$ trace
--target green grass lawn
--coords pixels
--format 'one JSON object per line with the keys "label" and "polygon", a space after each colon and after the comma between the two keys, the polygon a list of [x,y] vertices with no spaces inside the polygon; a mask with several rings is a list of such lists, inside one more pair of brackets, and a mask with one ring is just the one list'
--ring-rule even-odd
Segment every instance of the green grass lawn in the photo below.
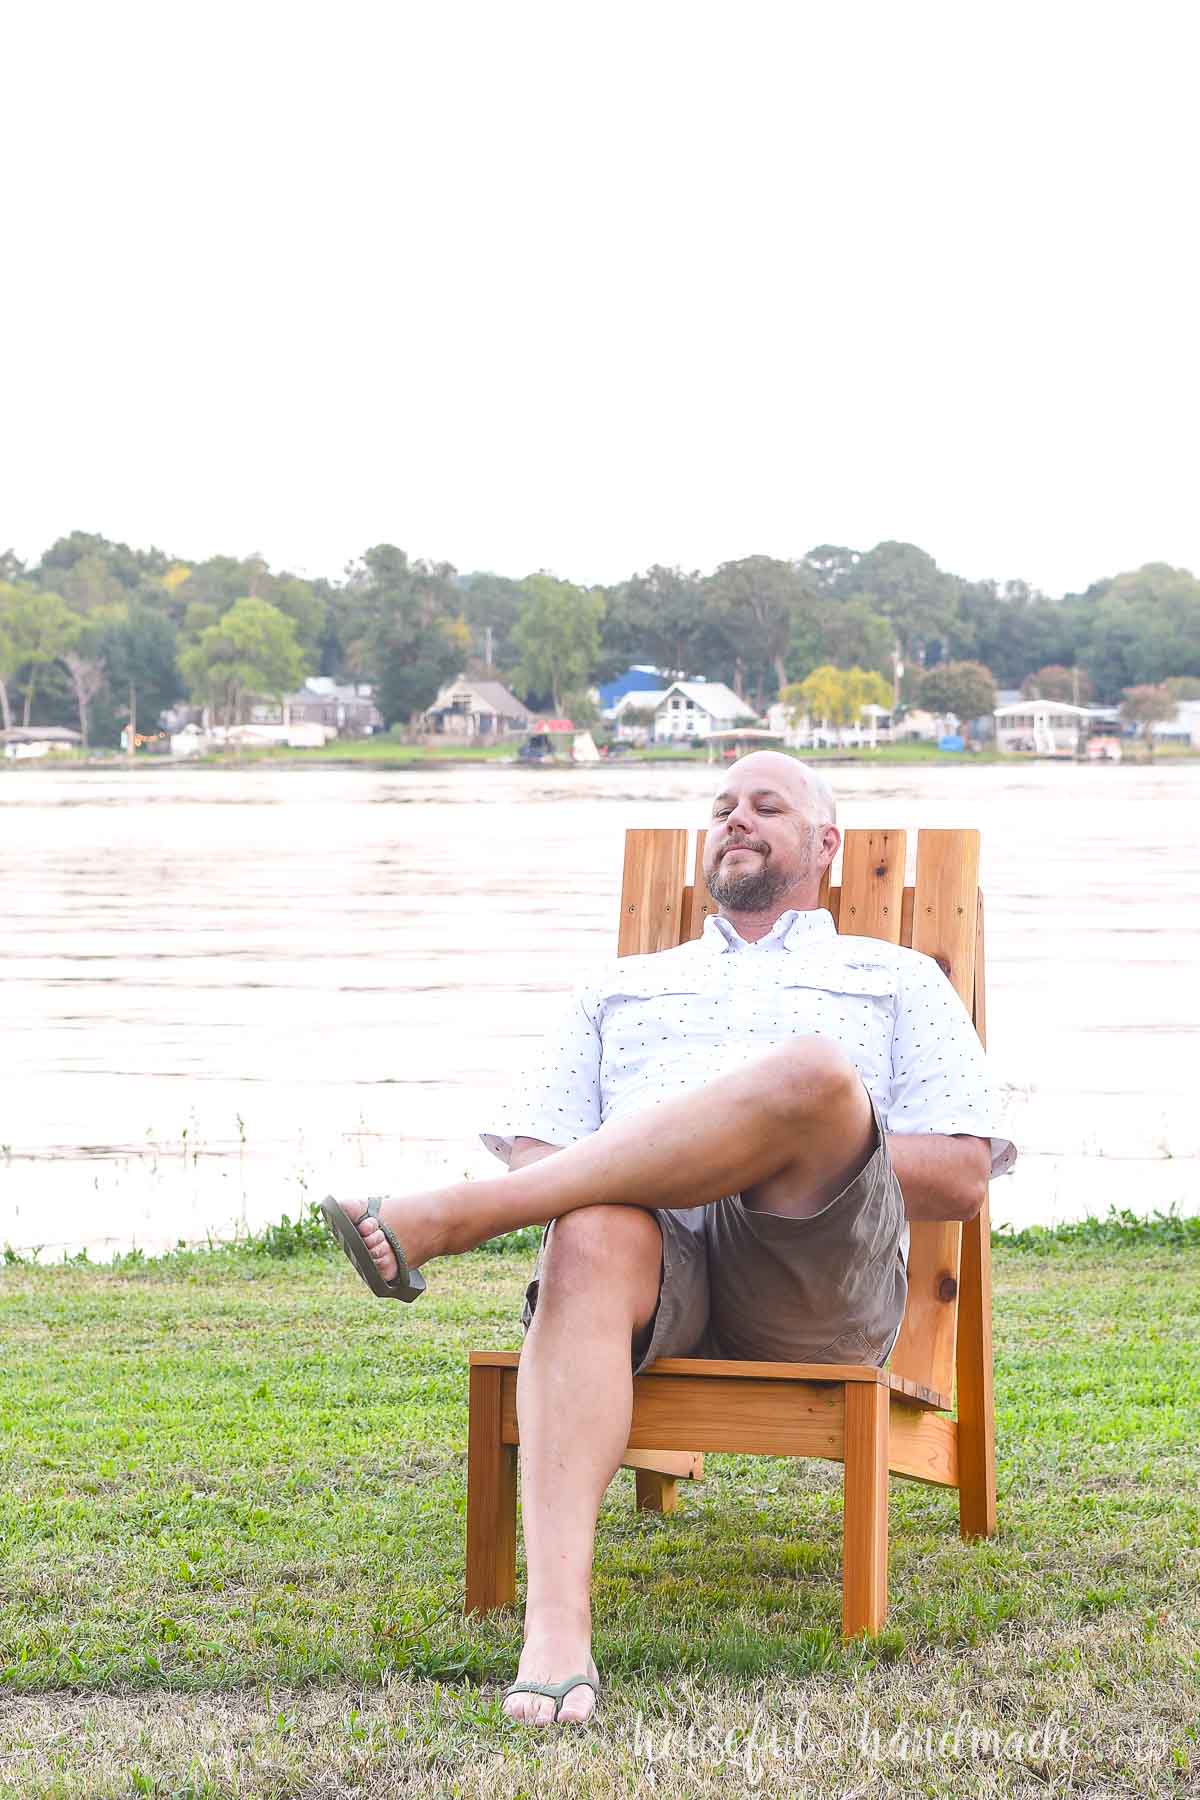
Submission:
{"label": "green grass lawn", "polygon": [[527,1734],[503,1720],[497,1698],[516,1667],[520,1616],[462,1619],[466,1350],[510,1346],[529,1251],[485,1253],[433,1266],[429,1294],[411,1310],[374,1302],[342,1259],[309,1246],[309,1231],[277,1233],[260,1245],[114,1266],[0,1267],[0,1796],[124,1796],[657,1795],[1171,1795],[1195,1792],[1200,1769],[1200,1375],[1200,1227],[1110,1225],[996,1242],[995,1284],[1000,1533],[982,1546],[960,1541],[954,1493],[892,1480],[889,1623],[878,1640],[840,1643],[841,1465],[713,1456],[673,1518],[636,1514],[630,1473],[616,1477],[600,1522],[595,1592],[597,1658],[606,1686],[597,1723],[586,1733]]}

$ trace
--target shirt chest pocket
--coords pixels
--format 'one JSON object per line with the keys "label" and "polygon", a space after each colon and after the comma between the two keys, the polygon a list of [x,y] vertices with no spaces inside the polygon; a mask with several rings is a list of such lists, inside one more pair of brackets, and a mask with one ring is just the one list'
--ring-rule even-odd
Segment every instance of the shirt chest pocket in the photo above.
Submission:
{"label": "shirt chest pocket", "polygon": [[789,973],[779,990],[779,1003],[772,1013],[790,1023],[793,1033],[826,1036],[839,1044],[864,1072],[882,1075],[890,1065],[890,1051],[898,989],[895,977],[887,969],[839,967],[819,972]]}
{"label": "shirt chest pocket", "polygon": [[847,1049],[870,1039],[890,1041],[897,991],[895,977],[886,968],[843,966],[801,970],[782,956],[752,957],[743,953],[735,959],[738,966],[724,967],[691,985],[671,971],[657,978],[652,970],[640,969],[628,983],[615,984],[603,1001],[604,1028],[652,1042],[697,1036],[706,1037],[733,1027],[745,1036],[774,1041],[813,1031],[846,1041]]}

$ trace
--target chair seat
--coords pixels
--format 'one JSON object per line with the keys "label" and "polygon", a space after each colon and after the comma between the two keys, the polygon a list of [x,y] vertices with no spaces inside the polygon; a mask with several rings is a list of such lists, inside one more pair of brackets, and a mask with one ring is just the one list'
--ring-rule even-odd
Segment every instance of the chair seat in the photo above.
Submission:
{"label": "chair seat", "polygon": [[[682,1357],[660,1358],[641,1373],[638,1379],[651,1379],[657,1376],[672,1376],[836,1383],[861,1382],[880,1385],[918,1405],[946,1412],[953,1410],[950,1397],[875,1365],[754,1361]],[[470,1365],[514,1369],[519,1365],[519,1352],[470,1352]]]}

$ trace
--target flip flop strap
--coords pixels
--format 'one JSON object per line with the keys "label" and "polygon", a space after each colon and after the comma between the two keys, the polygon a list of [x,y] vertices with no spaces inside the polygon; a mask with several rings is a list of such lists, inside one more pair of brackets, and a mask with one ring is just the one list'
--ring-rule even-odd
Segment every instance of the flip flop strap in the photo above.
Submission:
{"label": "flip flop strap", "polygon": [[409,1280],[409,1272],[406,1256],[394,1232],[379,1216],[379,1210],[384,1200],[385,1196],[374,1196],[367,1201],[367,1213],[377,1224],[396,1257],[398,1266],[397,1272],[390,1285],[402,1285]]}
{"label": "flip flop strap", "polygon": [[598,1694],[597,1684],[589,1675],[580,1673],[569,1677],[557,1684],[542,1684],[531,1682],[516,1682],[507,1689],[505,1698],[521,1694],[533,1694],[554,1699],[556,1702],[554,1715],[557,1719],[562,1702],[570,1692],[580,1685],[587,1685],[592,1689],[594,1696]]}

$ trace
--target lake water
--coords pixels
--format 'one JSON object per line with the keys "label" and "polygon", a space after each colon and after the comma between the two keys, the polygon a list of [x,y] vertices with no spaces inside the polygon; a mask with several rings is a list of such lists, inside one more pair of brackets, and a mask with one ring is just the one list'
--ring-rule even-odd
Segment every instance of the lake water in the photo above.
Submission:
{"label": "lake water", "polygon": [[[704,819],[714,771],[692,766],[544,770],[495,767],[391,772],[171,769],[0,772],[0,906],[4,923],[4,1097],[0,1115],[0,1243],[102,1253],[135,1243],[149,1249],[268,1222],[327,1191],[371,1192],[499,1169],[473,1136],[508,1074],[532,1052],[556,995],[614,947],[623,831],[630,825],[695,825]],[[832,770],[844,826],[980,826],[984,835],[990,1054],[1008,1099],[1022,1161],[992,1188],[993,1221],[1046,1222],[1119,1207],[1200,1211],[1200,1112],[1194,1094],[1200,1044],[1198,769],[1036,765]]]}

